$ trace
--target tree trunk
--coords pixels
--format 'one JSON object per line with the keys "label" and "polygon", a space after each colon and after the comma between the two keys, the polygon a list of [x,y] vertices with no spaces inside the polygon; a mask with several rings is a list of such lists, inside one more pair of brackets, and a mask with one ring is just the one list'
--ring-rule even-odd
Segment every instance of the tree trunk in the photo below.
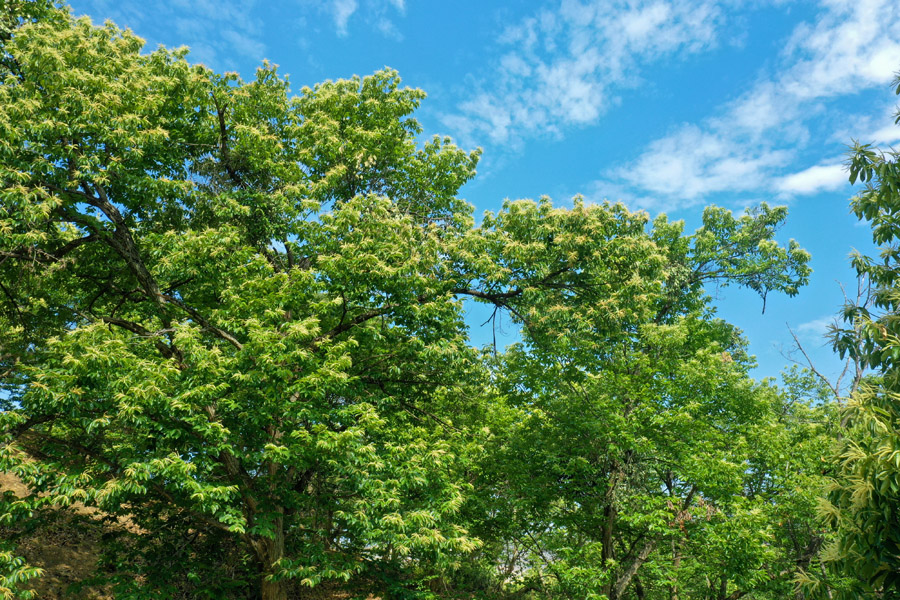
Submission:
{"label": "tree trunk", "polygon": [[670,600],[679,600],[678,575],[678,571],[680,567],[682,558],[681,551],[681,540],[676,541],[674,539],[671,544],[673,553],[673,569],[674,573],[673,578],[673,582],[670,587]]}
{"label": "tree trunk", "polygon": [[636,575],[634,578],[635,592],[638,600],[645,600],[646,596],[645,597],[645,592],[640,579]]}
{"label": "tree trunk", "polygon": [[261,600],[287,600],[287,587],[286,582],[282,580],[278,581],[268,581],[263,578],[261,589]]}
{"label": "tree trunk", "polygon": [[612,600],[617,600],[624,596],[625,591],[640,568],[646,561],[655,548],[658,542],[657,540],[649,540],[642,548],[639,553],[616,582],[614,587],[608,597]]}
{"label": "tree trunk", "polygon": [[276,572],[275,564],[284,556],[285,545],[283,517],[279,516],[274,522],[274,538],[260,538],[256,543],[256,550],[260,563],[261,591],[261,600],[287,600],[287,583],[283,580],[273,581],[268,578]]}
{"label": "tree trunk", "polygon": [[[614,459],[607,489],[604,496],[604,522],[601,533],[601,566],[606,567],[609,562],[615,559],[614,538],[615,527],[617,518],[616,495],[616,489],[624,473],[621,463]],[[612,599],[614,592],[614,581],[611,576],[608,582],[602,588],[602,593]]]}

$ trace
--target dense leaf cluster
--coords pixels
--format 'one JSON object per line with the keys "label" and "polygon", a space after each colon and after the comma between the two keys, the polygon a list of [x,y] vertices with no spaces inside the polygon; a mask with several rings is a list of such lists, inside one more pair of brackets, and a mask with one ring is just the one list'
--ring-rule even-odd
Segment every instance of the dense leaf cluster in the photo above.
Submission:
{"label": "dense leaf cluster", "polygon": [[[851,181],[865,182],[865,188],[850,204],[859,219],[871,223],[874,242],[882,246],[878,259],[855,253],[853,263],[861,279],[871,284],[873,292],[870,303],[849,303],[844,310],[846,327],[835,332],[835,349],[872,371],[849,401],[842,419],[844,428],[836,456],[837,466],[821,511],[837,534],[822,556],[832,568],[822,580],[810,579],[806,584],[811,588],[821,588],[836,580],[849,599],[864,594],[885,598],[900,598],[900,342],[898,278],[900,267],[898,212],[900,205],[900,165],[896,151],[883,152],[857,142],[852,149],[848,163]],[[899,76],[894,83],[895,91],[900,94]]]}
{"label": "dense leaf cluster", "polygon": [[[782,598],[794,593],[794,575],[810,568],[825,539],[814,510],[836,417],[820,386],[801,371],[788,375],[786,390],[750,379],[751,358],[739,330],[716,317],[706,287],[732,285],[793,296],[809,277],[807,252],[774,239],[787,211],[764,204],[739,217],[711,206],[698,230],[609,204],[510,201],[478,224],[457,191],[474,176],[479,153],[462,151],[446,138],[417,144],[421,128],[411,115],[424,97],[388,69],[363,78],[324,82],[293,96],[274,65],[264,64],[250,82],[188,63],[185,49],[141,53],[143,40],[110,24],[99,27],[43,2],[7,3],[0,38],[0,471],[14,473],[33,493],[0,497],[0,595],[29,597],[28,581],[40,574],[15,553],[22,527],[45,505],[95,507],[108,523],[95,579],[116,598],[288,598],[307,587],[389,598]],[[521,340],[503,351],[471,348],[465,318],[465,300],[486,303],[521,327]]]}

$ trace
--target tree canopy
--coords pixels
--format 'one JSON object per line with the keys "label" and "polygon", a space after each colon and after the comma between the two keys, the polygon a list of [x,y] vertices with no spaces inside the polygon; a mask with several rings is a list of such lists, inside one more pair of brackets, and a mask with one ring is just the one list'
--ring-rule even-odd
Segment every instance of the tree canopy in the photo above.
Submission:
{"label": "tree canopy", "polygon": [[[288,598],[300,587],[339,587],[358,597],[705,598],[781,598],[794,592],[793,576],[809,566],[824,540],[813,509],[835,416],[814,381],[795,371],[784,390],[748,376],[753,363],[740,331],[717,317],[706,286],[740,285],[760,294],[796,294],[809,278],[809,255],[795,243],[775,240],[787,210],[763,204],[738,217],[723,208],[708,207],[698,230],[608,203],[515,200],[477,222],[458,190],[474,176],[480,152],[459,150],[448,137],[418,143],[422,129],[412,115],[424,97],[390,70],[303,88],[295,97],[274,64],[263,64],[251,82],[188,62],[186,49],[142,52],[143,40],[110,23],[98,27],[48,3],[20,2],[3,9],[0,45],[0,471],[15,473],[33,493],[0,498],[0,526],[10,533],[0,544],[0,594],[27,597],[37,571],[15,552],[15,540],[41,507],[86,504],[115,525],[105,537],[96,577],[117,598]],[[521,327],[521,340],[507,349],[473,348],[464,301],[486,303]]]}
{"label": "tree canopy", "polygon": [[[897,286],[899,252],[896,244],[899,234],[897,219],[900,196],[900,163],[894,150],[885,152],[858,142],[852,146],[848,162],[851,182],[863,182],[865,187],[851,202],[851,208],[858,218],[871,224],[873,241],[882,247],[878,258],[855,253],[852,262],[860,278],[872,287],[871,303],[848,303],[843,312],[845,327],[834,332],[834,348],[843,356],[848,356],[870,371],[850,398],[842,419],[843,429],[835,457],[836,466],[821,510],[835,534],[822,558],[832,569],[822,580],[810,579],[808,586],[815,589],[837,584],[849,599],[864,594],[885,598],[900,598],[900,456],[900,410],[898,392],[900,384],[900,347],[897,315],[900,305]],[[893,84],[895,93],[900,94],[899,74]]]}

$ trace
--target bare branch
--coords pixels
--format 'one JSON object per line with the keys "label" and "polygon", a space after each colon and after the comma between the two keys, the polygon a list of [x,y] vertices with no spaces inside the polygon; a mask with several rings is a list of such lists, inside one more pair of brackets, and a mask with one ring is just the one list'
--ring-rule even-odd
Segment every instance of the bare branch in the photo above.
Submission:
{"label": "bare branch", "polygon": [[[841,375],[838,378],[833,384],[821,371],[817,369],[813,361],[802,344],[799,338],[790,325],[786,323],[789,332],[794,342],[796,348],[803,356],[806,362],[806,367],[830,389],[840,404],[840,383],[849,366],[849,358],[847,361]],[[789,359],[796,363],[800,364],[797,360]]]}

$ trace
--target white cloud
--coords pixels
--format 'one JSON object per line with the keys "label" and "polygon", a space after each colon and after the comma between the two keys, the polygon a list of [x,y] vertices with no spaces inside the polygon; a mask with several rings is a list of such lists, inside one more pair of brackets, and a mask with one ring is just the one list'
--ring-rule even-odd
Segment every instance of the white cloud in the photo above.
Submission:
{"label": "white cloud", "polygon": [[343,36],[347,35],[347,25],[350,18],[356,11],[358,7],[356,0],[334,0],[331,4],[331,8],[336,28],[338,35]]}
{"label": "white cloud", "polygon": [[263,58],[265,51],[265,45],[259,40],[233,29],[226,29],[221,32],[222,38],[229,46],[242,55],[259,59]]}
{"label": "white cloud", "polygon": [[823,340],[828,333],[831,326],[835,325],[837,319],[832,315],[822,317],[800,324],[794,331],[799,338],[809,340]]}
{"label": "white cloud", "polygon": [[777,190],[788,195],[805,195],[817,193],[821,191],[838,189],[849,185],[847,171],[843,163],[833,163],[831,164],[817,165],[780,178],[775,186]]}
{"label": "white cloud", "polygon": [[[151,48],[161,41],[175,46],[186,45],[191,48],[191,60],[199,61],[219,70],[234,68],[233,60],[229,56],[236,54],[258,61],[263,59],[266,49],[262,39],[262,24],[260,20],[252,16],[257,0],[162,0],[153,4],[146,12],[122,2],[113,3],[108,0],[91,0],[87,3],[92,14],[110,18],[122,27],[129,27],[142,36],[152,38]],[[153,26],[161,20],[171,25],[165,30],[153,32]],[[170,41],[170,35],[173,30],[178,36]]]}
{"label": "white cloud", "polygon": [[[108,19],[114,22],[121,27],[127,27],[134,28],[139,24],[145,21],[148,16],[144,9],[124,3],[112,0],[91,0],[87,3],[90,13],[98,18],[93,19],[95,23],[101,23]],[[74,10],[74,14],[80,15],[82,11]]]}
{"label": "white cloud", "polygon": [[895,125],[891,125],[889,126],[883,127],[871,132],[862,138],[863,143],[869,142],[881,145],[894,145],[900,142],[900,129]]}
{"label": "white cloud", "polygon": [[768,81],[760,81],[754,89],[740,97],[729,106],[725,117],[712,123],[717,129],[735,129],[739,132],[748,134],[752,137],[757,137],[769,130],[780,125],[785,121],[793,120],[796,115],[796,108],[793,104],[786,102],[784,94],[776,82]]}
{"label": "white cloud", "polygon": [[[703,121],[676,126],[631,160],[607,170],[592,187],[602,197],[614,192],[645,205],[669,210],[704,202],[714,193],[803,195],[838,189],[847,179],[837,161],[799,164],[799,156],[809,156],[811,143],[831,143],[845,124],[882,107],[861,107],[840,116],[834,105],[861,91],[887,85],[900,63],[900,4],[895,0],[821,0],[812,18],[796,26],[783,44],[782,53],[747,88]],[[641,84],[641,73],[654,61],[678,59],[728,43],[742,34],[726,19],[743,0],[563,0],[509,27],[498,37],[504,51],[492,66],[493,75],[475,84],[475,92],[452,113],[443,116],[443,123],[465,144],[517,145],[527,138],[562,135],[569,128],[596,125],[626,89]],[[876,142],[899,140],[894,128],[881,128],[867,127]],[[828,148],[821,162],[840,150]]]}
{"label": "white cloud", "polygon": [[497,144],[516,143],[527,137],[557,134],[567,127],[595,123],[617,100],[621,88],[637,86],[642,63],[659,57],[698,52],[716,44],[723,15],[713,0],[589,0],[561,0],[553,10],[546,9],[509,27],[500,34],[499,41],[506,50],[493,66],[494,73],[479,84],[473,97],[459,105],[456,111],[443,117],[443,122],[467,145],[489,142]]}
{"label": "white cloud", "polygon": [[798,99],[811,99],[843,94],[866,87],[888,83],[900,62],[900,44],[898,36],[898,4],[893,0],[841,0],[824,3],[826,10],[814,25],[804,24],[796,28],[786,48],[787,54],[794,62],[781,81],[789,95]]}
{"label": "white cloud", "polygon": [[861,143],[875,144],[882,147],[893,145],[900,142],[900,127],[893,124],[899,110],[894,97],[885,93],[882,101],[872,105],[871,109],[865,113],[853,113],[843,116],[837,121],[838,125],[829,140],[839,144],[849,144],[851,140],[857,140]]}
{"label": "white cloud", "polygon": [[611,171],[611,179],[650,196],[674,199],[682,205],[693,204],[708,194],[725,191],[745,191],[758,189],[765,180],[767,171],[788,159],[786,152],[775,150],[749,155],[742,154],[742,148],[733,144],[728,137],[709,132],[692,125],[685,125],[672,134],[653,142],[637,160],[628,165]]}
{"label": "white cloud", "polygon": [[347,35],[351,21],[357,18],[362,18],[367,25],[379,31],[384,35],[395,39],[403,39],[394,22],[387,16],[391,13],[405,14],[405,0],[399,0],[347,0],[301,0],[301,7],[307,8],[312,7],[331,16],[337,35],[343,37]]}
{"label": "white cloud", "polygon": [[[685,125],[650,143],[640,155],[623,166],[613,168],[593,186],[602,194],[605,187],[626,191],[633,197],[645,198],[644,203],[670,210],[706,201],[708,195],[720,192],[777,193],[784,195],[800,195],[838,189],[847,182],[847,176],[838,160],[801,169],[794,165],[800,149],[806,148],[822,118],[838,100],[845,99],[863,90],[886,86],[900,62],[900,5],[894,0],[825,0],[815,21],[798,25],[787,43],[774,73],[759,78],[748,91],[721,107],[716,115],[696,124]],[[876,142],[898,138],[897,132],[881,128],[870,135]],[[880,105],[850,119],[861,123],[874,110],[881,117],[884,110]]]}

